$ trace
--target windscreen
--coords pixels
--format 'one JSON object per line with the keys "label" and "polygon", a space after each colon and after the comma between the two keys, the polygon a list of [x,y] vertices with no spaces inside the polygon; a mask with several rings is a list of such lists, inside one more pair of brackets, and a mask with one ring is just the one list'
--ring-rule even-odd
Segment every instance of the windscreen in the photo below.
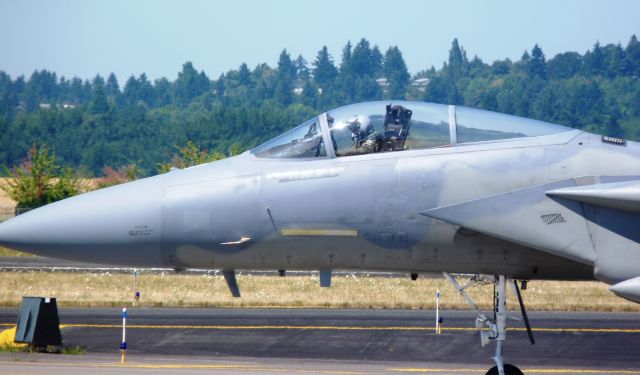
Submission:
{"label": "windscreen", "polygon": [[277,137],[253,149],[252,152],[255,156],[263,158],[303,158],[326,157],[326,152],[322,136],[321,128],[317,117],[316,117]]}

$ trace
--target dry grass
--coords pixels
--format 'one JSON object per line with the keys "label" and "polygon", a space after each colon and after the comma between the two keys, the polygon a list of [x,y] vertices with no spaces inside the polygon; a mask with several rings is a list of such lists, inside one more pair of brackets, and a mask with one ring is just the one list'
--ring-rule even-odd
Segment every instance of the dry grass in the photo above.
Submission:
{"label": "dry grass", "polygon": [[[464,309],[469,308],[462,299],[444,279],[421,278],[416,281],[403,278],[392,278],[348,276],[333,277],[333,288],[320,288],[318,276],[290,276],[284,277],[239,275],[238,280],[242,294],[242,298],[231,298],[222,276],[209,275],[152,274],[140,273],[138,279],[138,284],[141,295],[140,306],[171,307],[288,307],[426,309],[435,308],[435,290],[442,290],[442,309]],[[18,306],[25,295],[57,297],[58,306],[124,306],[131,305],[133,294],[133,276],[118,274],[35,272],[1,272],[0,277],[0,306]],[[608,291],[605,284],[594,282],[558,282],[539,281],[530,283],[528,290],[523,293],[528,310],[591,311],[640,311],[640,306],[618,298]],[[490,308],[491,302],[492,286],[484,286],[473,289],[471,293],[481,308]],[[515,300],[510,293],[511,308],[516,308]]]}
{"label": "dry grass", "polygon": [[14,211],[16,203],[8,197],[7,193],[1,188],[7,185],[7,178],[0,178],[0,221],[5,220],[13,216]]}
{"label": "dry grass", "polygon": [[0,246],[0,257],[35,257],[36,255],[29,253],[17,251],[6,248]]}

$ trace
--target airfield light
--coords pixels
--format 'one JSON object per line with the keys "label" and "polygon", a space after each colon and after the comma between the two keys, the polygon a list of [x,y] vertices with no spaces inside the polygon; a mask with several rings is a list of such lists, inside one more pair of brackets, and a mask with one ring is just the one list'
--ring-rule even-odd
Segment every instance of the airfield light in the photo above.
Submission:
{"label": "airfield light", "polygon": [[140,296],[140,292],[138,291],[137,284],[137,278],[138,274],[137,269],[134,269],[133,276],[133,287],[134,293],[133,304],[134,308],[136,306],[138,301],[139,301]]}
{"label": "airfield light", "polygon": [[443,320],[439,315],[440,294],[439,288],[436,292],[436,334],[441,334],[441,325]]}

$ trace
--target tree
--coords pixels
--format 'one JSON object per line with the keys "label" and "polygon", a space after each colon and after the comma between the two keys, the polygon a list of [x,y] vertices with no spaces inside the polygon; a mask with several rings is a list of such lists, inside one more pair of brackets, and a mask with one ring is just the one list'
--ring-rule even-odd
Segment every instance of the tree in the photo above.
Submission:
{"label": "tree", "polygon": [[448,104],[448,94],[449,86],[448,81],[445,77],[439,76],[432,77],[426,89],[424,100],[428,102],[443,104]]}
{"label": "tree", "polygon": [[106,113],[109,109],[107,98],[105,94],[104,81],[98,74],[93,81],[93,91],[90,103],[90,110],[92,114],[99,114]]}
{"label": "tree", "polygon": [[466,53],[463,48],[459,44],[457,38],[455,38],[452,43],[452,46],[449,52],[449,56],[448,63],[446,71],[447,76],[456,80],[466,75],[468,62],[467,58]]}
{"label": "tree", "polygon": [[484,76],[488,74],[489,68],[478,56],[474,56],[472,60],[467,63],[467,76],[470,78],[475,78]]}
{"label": "tree", "polygon": [[618,44],[609,48],[608,61],[606,69],[606,73],[609,78],[612,78],[626,75],[630,75],[632,71],[632,65],[627,56],[624,50],[620,44]]}
{"label": "tree", "polygon": [[86,102],[90,96],[92,92],[91,90],[87,91],[87,86],[83,85],[83,81],[77,77],[73,77],[71,81],[70,88],[70,99],[72,103],[79,104]]}
{"label": "tree", "polygon": [[384,58],[384,73],[389,83],[387,97],[391,99],[403,99],[408,86],[410,82],[410,77],[404,60],[400,51],[397,46],[389,48],[386,52]]}
{"label": "tree", "polygon": [[246,63],[242,63],[239,68],[238,73],[238,80],[240,84],[245,86],[249,86],[252,84],[251,77],[251,73]]}
{"label": "tree", "polygon": [[142,169],[135,163],[132,163],[116,169],[108,166],[108,167],[103,168],[103,175],[105,176],[98,180],[97,185],[98,188],[103,188],[120,184],[136,180],[142,177],[143,173]]}
{"label": "tree", "polygon": [[34,145],[29,152],[26,160],[19,166],[15,167],[11,170],[5,168],[5,173],[10,176],[7,185],[2,187],[12,200],[17,201],[16,213],[23,209],[33,209],[78,194],[79,190],[79,182],[73,175],[70,169],[63,169],[57,163],[55,154],[45,145],[38,146]]}
{"label": "tree", "polygon": [[[84,81],[78,78],[56,80],[53,72],[37,71],[27,80],[0,72],[0,165],[16,165],[34,144],[46,143],[55,148],[60,164],[100,175],[107,165],[117,172],[123,167],[135,162],[144,170],[154,171],[158,162],[171,157],[164,152],[176,144],[185,145],[189,139],[198,140],[203,149],[228,154],[233,144],[248,148],[279,134],[321,111],[358,101],[386,98],[409,98],[449,104],[460,104],[546,120],[602,133],[617,134],[624,130],[628,139],[640,138],[640,83],[638,69],[640,58],[640,43],[633,35],[626,46],[611,44],[604,46],[596,45],[584,58],[576,52],[561,53],[546,62],[547,80],[540,79],[534,65],[544,54],[529,49],[516,64],[504,58],[488,66],[478,57],[468,60],[461,44],[452,43],[449,57],[441,69],[430,68],[418,72],[414,77],[428,79],[416,87],[407,83],[402,53],[392,46],[383,57],[383,72],[378,71],[377,47],[365,40],[359,40],[355,48],[348,42],[343,51],[343,62],[334,62],[326,47],[321,48],[311,66],[312,79],[305,80],[304,59],[299,57],[292,62],[286,51],[277,70],[262,62],[249,70],[245,64],[220,76],[214,83],[190,64],[180,67],[179,79],[161,78],[151,82],[144,73],[122,81],[122,99],[116,100],[118,81],[113,74],[104,80]],[[594,61],[598,61],[597,55],[601,55],[603,64],[599,74],[591,73]],[[375,78],[386,77],[389,84],[383,93]],[[196,87],[180,93],[175,86],[187,87]],[[299,96],[293,94],[293,88],[303,89]],[[631,64],[626,69],[625,60]]]}
{"label": "tree", "polygon": [[300,81],[304,82],[310,79],[310,74],[309,70],[307,66],[307,61],[301,56],[303,55],[299,55],[294,62],[294,64],[296,71],[296,78]]}
{"label": "tree", "polygon": [[520,61],[515,62],[513,65],[514,69],[514,71],[520,74],[527,75],[528,73],[528,67],[531,57],[528,51],[526,50],[525,50],[522,55]]}
{"label": "tree", "polygon": [[371,58],[373,69],[373,74],[376,78],[381,76],[384,72],[384,57],[381,52],[378,46],[376,45],[375,44],[371,51]]}
{"label": "tree", "polygon": [[504,60],[498,60],[494,61],[490,68],[491,74],[498,75],[506,75],[510,73],[512,65],[511,61],[508,59]]}
{"label": "tree", "polygon": [[178,105],[185,106],[189,104],[193,99],[201,95],[210,89],[210,81],[204,72],[198,73],[191,62],[184,63],[182,70],[179,74],[174,84],[174,97]]}
{"label": "tree", "polygon": [[335,80],[337,76],[337,69],[334,64],[331,55],[329,54],[326,46],[324,46],[318,53],[316,58],[313,63],[314,68],[312,72],[315,83],[322,88],[324,88],[334,84]]}
{"label": "tree", "polygon": [[375,77],[376,69],[376,63],[373,58],[369,42],[366,39],[362,38],[358,44],[354,48],[350,60],[350,66],[351,74],[358,78],[368,76]]}
{"label": "tree", "polygon": [[545,56],[540,47],[536,43],[532,50],[531,57],[527,65],[527,71],[529,76],[535,78],[543,79],[547,79],[547,74],[546,61]]}
{"label": "tree", "polygon": [[317,103],[317,89],[311,81],[306,81],[304,84],[300,99],[303,104],[310,107],[315,108]]}
{"label": "tree", "polygon": [[547,62],[547,71],[549,79],[568,79],[582,70],[582,56],[575,52],[566,52],[558,54],[553,58]]}
{"label": "tree", "polygon": [[158,165],[158,169],[160,173],[164,173],[168,172],[173,168],[177,168],[182,169],[225,158],[225,156],[219,152],[210,152],[206,149],[202,149],[191,141],[188,141],[186,145],[182,147],[177,146],[178,152],[172,157],[172,161],[168,163],[163,163]]}
{"label": "tree", "polygon": [[637,76],[640,76],[640,43],[637,38],[635,34],[633,34],[625,49],[625,53],[630,64],[630,74]]}
{"label": "tree", "polygon": [[373,58],[369,42],[363,37],[350,54],[350,43],[345,48],[345,54],[350,55],[347,67],[343,74],[342,68],[340,73],[342,84],[342,89],[346,97],[347,101],[360,101],[381,99],[382,95],[382,91],[376,81],[376,76],[377,64]]}
{"label": "tree", "polygon": [[343,49],[341,59],[342,57],[339,72],[342,75],[350,75],[352,72],[352,46],[349,40]]}
{"label": "tree", "polygon": [[34,109],[41,103],[55,103],[58,98],[58,90],[56,74],[45,70],[38,71],[34,71],[26,85],[26,91],[30,96],[27,105],[32,108],[28,109]]}
{"label": "tree", "polygon": [[218,99],[222,99],[223,98],[225,93],[225,89],[224,78],[225,78],[224,74],[221,74],[215,82],[215,92]]}
{"label": "tree", "polygon": [[155,99],[153,105],[157,107],[163,107],[171,104],[172,99],[171,94],[171,84],[167,78],[163,77],[155,80],[153,85],[154,95]]}
{"label": "tree", "polygon": [[276,84],[274,94],[274,99],[286,107],[293,102],[293,96],[294,82],[296,75],[296,68],[285,48],[281,53],[279,58],[276,79]]}
{"label": "tree", "polygon": [[583,66],[585,74],[589,76],[603,75],[605,71],[605,57],[599,42],[596,42],[594,46],[592,51],[588,51],[584,56],[583,60],[584,62]]}
{"label": "tree", "polygon": [[106,96],[115,99],[119,98],[121,94],[119,85],[116,77],[114,73],[110,73],[104,88]]}
{"label": "tree", "polygon": [[0,70],[0,118],[3,115],[10,115],[14,113],[15,109],[19,104],[18,91],[10,76],[4,72]]}

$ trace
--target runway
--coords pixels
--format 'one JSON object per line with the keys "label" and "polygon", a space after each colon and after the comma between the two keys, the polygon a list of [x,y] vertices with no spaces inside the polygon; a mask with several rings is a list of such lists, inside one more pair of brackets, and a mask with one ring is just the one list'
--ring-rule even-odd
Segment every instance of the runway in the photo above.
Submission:
{"label": "runway", "polygon": [[[80,345],[88,352],[84,355],[50,355],[1,353],[0,358],[0,373],[9,369],[11,373],[49,373],[53,370],[68,373],[93,371],[118,373],[125,370],[236,373],[384,373],[483,374],[492,364],[493,344],[481,349],[478,334],[474,328],[474,317],[470,311],[444,311],[445,324],[442,334],[436,335],[434,331],[435,312],[425,310],[260,309],[203,309],[129,308],[127,337],[128,347],[128,367],[118,364],[121,329],[120,309],[76,309],[60,308],[60,316],[64,346]],[[640,374],[640,314],[624,313],[567,313],[531,312],[530,316],[537,345],[531,347],[521,321],[510,319],[505,352],[506,362],[516,364],[528,374]],[[5,328],[15,324],[17,309],[2,308],[0,312],[0,322]]]}

